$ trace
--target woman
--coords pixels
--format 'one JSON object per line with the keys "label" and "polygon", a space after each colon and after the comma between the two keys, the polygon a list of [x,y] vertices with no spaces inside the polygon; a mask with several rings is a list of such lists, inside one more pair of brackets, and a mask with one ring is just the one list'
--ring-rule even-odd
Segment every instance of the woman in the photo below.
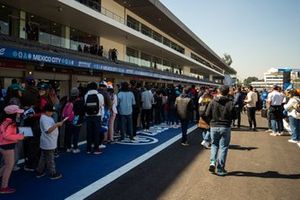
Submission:
{"label": "woman", "polygon": [[0,192],[1,194],[14,193],[16,190],[12,188],[8,187],[8,184],[11,173],[15,163],[14,152],[15,146],[18,141],[24,139],[24,136],[20,134],[17,134],[17,130],[16,119],[17,118],[21,116],[19,115],[25,111],[21,109],[16,105],[9,105],[4,108],[4,110],[7,116],[0,126],[0,151],[4,159],[4,165],[0,170],[0,176],[2,176],[2,182]]}
{"label": "woman", "polygon": [[114,123],[116,116],[118,112],[117,111],[117,107],[118,103],[117,100],[117,96],[114,92],[113,86],[111,85],[109,85],[107,90],[110,96],[112,101],[112,105],[110,113],[111,113],[110,115],[108,129],[108,137],[107,142],[109,143],[113,143],[114,141]]}
{"label": "woman", "polygon": [[300,114],[296,109],[298,104],[300,104],[299,94],[298,94],[296,90],[290,90],[288,93],[289,100],[287,104],[284,105],[284,109],[288,111],[289,122],[292,134],[292,138],[287,141],[291,143],[296,143],[300,142]]}

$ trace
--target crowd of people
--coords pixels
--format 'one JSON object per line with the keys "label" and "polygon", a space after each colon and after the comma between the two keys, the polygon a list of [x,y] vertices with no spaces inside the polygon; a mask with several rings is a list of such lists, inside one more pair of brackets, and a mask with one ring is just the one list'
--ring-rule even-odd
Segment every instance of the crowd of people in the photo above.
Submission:
{"label": "crowd of people", "polygon": [[[172,85],[165,87],[158,87],[150,85],[141,85],[135,81],[125,82],[115,88],[111,82],[102,81],[98,83],[92,82],[85,87],[80,86],[72,88],[69,96],[58,97],[55,86],[44,82],[36,83],[32,77],[28,77],[22,85],[14,79],[10,86],[6,89],[1,86],[0,101],[1,130],[0,135],[0,151],[4,161],[0,171],[2,178],[0,193],[14,193],[15,189],[8,187],[9,178],[13,169],[18,170],[17,162],[20,149],[19,141],[23,140],[23,150],[25,161],[24,170],[34,172],[37,178],[45,176],[47,171],[51,179],[59,179],[63,175],[56,170],[55,158],[62,149],[68,153],[81,153],[78,146],[79,138],[85,136],[86,142],[86,154],[100,155],[107,144],[114,144],[116,140],[135,143],[138,138],[137,134],[140,127],[144,132],[151,132],[150,126],[154,124],[163,124],[169,127],[176,128],[181,127],[182,134],[181,146],[189,146],[187,131],[190,122],[197,122],[203,137],[202,145],[211,149],[211,154],[209,171],[213,172],[217,169],[217,175],[226,175],[225,164],[229,145],[232,125],[241,128],[241,114],[246,108],[249,124],[249,130],[257,131],[255,114],[258,109],[268,109],[268,117],[272,131],[271,135],[281,135],[283,131],[282,119],[287,115],[290,122],[292,137],[289,142],[299,142],[299,131],[300,117],[298,113],[298,93],[294,90],[289,90],[285,97],[279,90],[278,85],[274,87],[272,92],[268,94],[256,92],[251,86],[246,89],[239,87],[234,89],[223,85],[219,88],[203,87],[197,89],[194,85],[190,86]],[[19,133],[22,127],[28,127],[32,135],[28,138]],[[81,130],[84,126],[87,130]]]}

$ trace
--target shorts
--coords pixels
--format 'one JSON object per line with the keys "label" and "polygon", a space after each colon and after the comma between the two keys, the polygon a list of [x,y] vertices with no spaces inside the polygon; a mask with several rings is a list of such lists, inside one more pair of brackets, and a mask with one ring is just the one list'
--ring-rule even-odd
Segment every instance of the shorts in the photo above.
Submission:
{"label": "shorts", "polygon": [[16,143],[12,143],[14,144],[10,144],[0,145],[0,149],[3,150],[11,150],[15,149]]}

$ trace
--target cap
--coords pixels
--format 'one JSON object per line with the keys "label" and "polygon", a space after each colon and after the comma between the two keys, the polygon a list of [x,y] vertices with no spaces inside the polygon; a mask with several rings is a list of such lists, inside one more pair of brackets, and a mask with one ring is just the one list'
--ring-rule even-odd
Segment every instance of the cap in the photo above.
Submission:
{"label": "cap", "polygon": [[13,84],[9,87],[13,90],[25,91],[25,89],[21,87],[18,83],[15,83]]}
{"label": "cap", "polygon": [[49,85],[45,83],[41,83],[38,87],[39,90],[44,90],[49,89]]}
{"label": "cap", "polygon": [[24,110],[19,108],[19,106],[15,105],[8,105],[10,106],[6,106],[4,109],[5,113],[9,115],[13,114],[20,113],[20,114],[24,112]]}
{"label": "cap", "polygon": [[74,97],[75,97],[79,96],[79,92],[78,88],[74,87],[72,88],[70,93],[72,93],[70,95]]}
{"label": "cap", "polygon": [[103,80],[104,81],[99,82],[99,87],[107,87],[107,82]]}
{"label": "cap", "polygon": [[54,112],[56,109],[55,108],[52,104],[48,103],[47,103],[44,108],[44,111]]}

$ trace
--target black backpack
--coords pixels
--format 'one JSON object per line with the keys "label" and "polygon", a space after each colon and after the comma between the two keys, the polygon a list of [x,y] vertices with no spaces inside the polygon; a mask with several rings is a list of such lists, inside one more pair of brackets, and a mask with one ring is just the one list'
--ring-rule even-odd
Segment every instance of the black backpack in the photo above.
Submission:
{"label": "black backpack", "polygon": [[97,94],[89,94],[87,97],[87,98],[85,102],[85,110],[86,114],[90,115],[94,115],[98,114],[99,110],[99,99]]}

